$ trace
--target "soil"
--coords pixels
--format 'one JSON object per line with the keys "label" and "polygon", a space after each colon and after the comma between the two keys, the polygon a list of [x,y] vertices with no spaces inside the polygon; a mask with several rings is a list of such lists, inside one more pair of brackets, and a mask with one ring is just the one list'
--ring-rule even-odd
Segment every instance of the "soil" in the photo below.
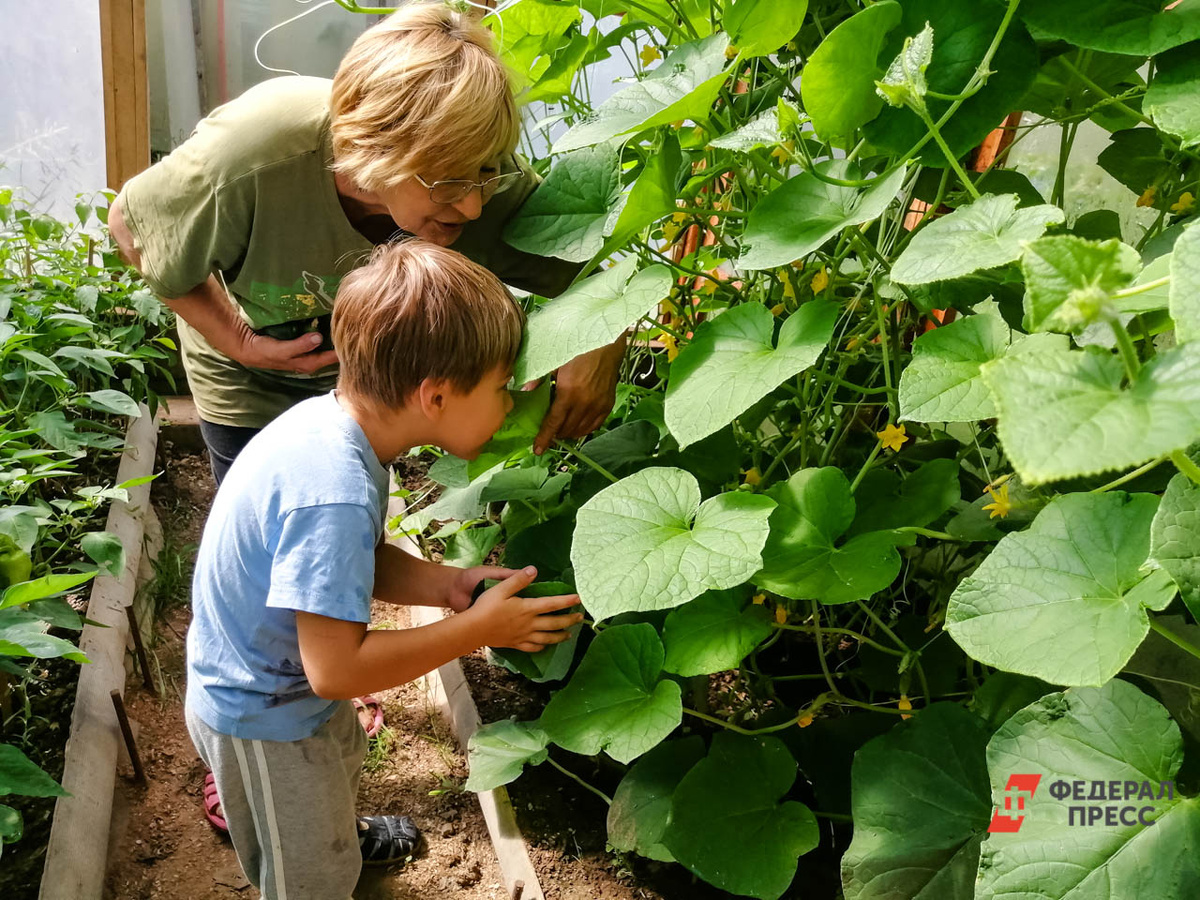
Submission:
{"label": "soil", "polygon": [[[202,813],[203,770],[183,724],[184,665],[182,644],[191,613],[185,604],[169,609],[156,627],[155,657],[163,696],[152,696],[135,677],[127,685],[126,704],[139,729],[138,744],[149,784],[144,788],[134,785],[127,763],[120,769],[105,897],[114,900],[204,900],[259,897],[242,874],[230,842],[211,827]],[[379,694],[389,732],[373,743],[360,785],[360,811],[410,814],[427,838],[416,859],[400,868],[366,870],[355,896],[362,900],[501,900],[508,897],[477,801],[462,789],[467,773],[465,757],[419,687],[409,685]],[[547,900],[670,900],[729,896],[695,881],[679,867],[616,858],[605,850],[603,803],[546,765],[512,785],[512,799]],[[151,499],[176,548],[197,544],[214,490],[205,456],[167,448],[166,474],[155,483]],[[488,664],[481,653],[463,660],[485,719],[535,716],[545,702],[537,687]],[[408,626],[407,609],[376,605],[374,621],[397,627]],[[424,473],[410,461],[403,479],[406,487],[420,487]],[[604,773],[581,771],[582,776],[604,785]]]}

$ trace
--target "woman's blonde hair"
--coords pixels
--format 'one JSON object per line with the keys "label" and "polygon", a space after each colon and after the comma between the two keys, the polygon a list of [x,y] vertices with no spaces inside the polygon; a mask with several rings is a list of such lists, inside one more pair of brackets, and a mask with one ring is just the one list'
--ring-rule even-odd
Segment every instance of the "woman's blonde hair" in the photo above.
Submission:
{"label": "woman's blonde hair", "polygon": [[445,379],[464,393],[474,389],[488,373],[500,367],[511,367],[520,348],[525,320],[523,311],[495,275],[455,251],[413,238],[377,247],[367,265],[355,269],[341,280],[332,314],[331,333],[340,361],[338,387],[355,398],[391,408],[403,406],[425,378]]}
{"label": "woman's blonde hair", "polygon": [[333,80],[331,111],[334,170],[351,179],[361,190],[372,191],[392,187],[409,176],[474,178],[482,165],[515,148],[518,136],[519,120],[507,70],[493,49],[492,34],[475,20],[438,2],[410,2],[361,35],[344,57]]}

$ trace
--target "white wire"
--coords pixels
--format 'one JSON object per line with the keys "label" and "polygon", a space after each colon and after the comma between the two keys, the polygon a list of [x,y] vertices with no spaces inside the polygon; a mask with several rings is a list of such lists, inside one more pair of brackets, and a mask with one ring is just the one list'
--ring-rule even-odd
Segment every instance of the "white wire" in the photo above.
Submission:
{"label": "white wire", "polygon": [[[307,16],[324,7],[334,4],[338,0],[324,0],[315,6],[269,28],[256,40],[253,50],[254,61],[265,71],[282,74],[300,75],[300,73],[290,69],[273,67],[264,63],[260,55],[260,47],[265,38],[274,32]],[[505,0],[497,5],[494,9],[484,4],[470,0],[460,0],[466,5],[496,16],[499,24],[499,38],[503,42],[503,21],[500,17],[503,12],[522,0]],[[301,4],[308,4],[313,0],[295,0]]]}
{"label": "white wire", "polygon": [[[293,17],[271,27],[260,36],[255,43],[253,51],[254,60],[261,68],[267,71],[282,74],[300,75],[301,73],[288,69],[272,67],[263,62],[260,56],[260,47],[264,39],[272,33],[311,14],[324,7],[334,4],[337,0],[323,0],[323,1]],[[313,0],[296,0],[305,5]]]}

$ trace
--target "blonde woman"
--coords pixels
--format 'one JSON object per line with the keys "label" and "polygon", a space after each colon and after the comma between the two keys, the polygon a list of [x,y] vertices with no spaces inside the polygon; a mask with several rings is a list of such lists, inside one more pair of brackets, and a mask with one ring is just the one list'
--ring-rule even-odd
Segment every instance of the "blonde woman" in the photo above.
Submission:
{"label": "blonde woman", "polygon": [[[183,361],[218,484],[247,440],[276,416],[303,399],[328,392],[336,377],[337,356],[327,334],[332,301],[341,278],[366,259],[373,247],[403,233],[458,250],[515,287],[549,297],[562,292],[578,269],[572,264],[522,253],[502,242],[503,226],[536,186],[536,177],[513,152],[520,127],[510,84],[486,28],[440,3],[410,3],[358,38],[332,80],[295,76],[271,79],[216,110],[171,155],[127,183],[110,210],[109,227],[122,252],[179,317]],[[557,372],[556,397],[534,444],[540,454],[556,438],[581,437],[601,425],[611,408],[624,341],[574,359]]]}

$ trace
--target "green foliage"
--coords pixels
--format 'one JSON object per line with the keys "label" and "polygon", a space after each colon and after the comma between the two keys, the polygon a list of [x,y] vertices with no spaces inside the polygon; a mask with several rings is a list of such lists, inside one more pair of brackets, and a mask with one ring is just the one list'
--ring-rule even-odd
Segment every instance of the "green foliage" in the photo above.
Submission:
{"label": "green foliage", "polygon": [[[106,236],[84,232],[84,225],[107,221],[107,196],[96,204],[80,200],[75,210],[79,225],[61,222],[27,208],[8,189],[0,188],[0,439],[0,666],[6,677],[0,684],[5,710],[18,710],[4,722],[7,743],[0,745],[0,796],[14,794],[44,797],[62,796],[63,790],[17,747],[30,712],[24,696],[27,685],[41,677],[38,660],[58,658],[88,663],[75,641],[62,634],[84,627],[79,616],[60,595],[86,586],[97,574],[119,576],[125,567],[125,550],[118,536],[102,531],[109,501],[128,499],[129,484],[112,485],[128,417],[142,415],[139,403],[157,409],[157,390],[174,387],[169,368],[176,346],[166,334],[171,315],[121,264]],[[24,828],[17,809],[0,805],[0,844],[18,840]]]}
{"label": "green foliage", "polygon": [[[856,821],[839,873],[846,900],[1056,895],[1198,897],[1193,799],[1176,800],[1154,826],[1069,826],[1047,790],[1051,781],[1174,778],[1180,742],[1164,712],[1119,677],[1158,688],[1186,729],[1194,728],[1195,666],[1155,666],[1165,647],[1188,660],[1200,655],[1185,619],[1199,616],[1200,486],[1200,276],[1197,4],[1141,0],[916,0],[704,3],[700,0],[592,0],[576,6],[523,0],[488,21],[513,25],[504,52],[527,63],[529,96],[559,96],[566,132],[533,163],[549,175],[511,226],[514,244],[581,264],[578,282],[559,298],[535,298],[517,380],[545,378],[478,460],[438,463],[442,498],[404,523],[465,544],[502,532],[506,564],[535,563],[557,591],[578,590],[589,618],[569,642],[535,657],[500,649],[492,658],[548,685],[551,695],[541,720],[480,733],[478,783],[498,783],[545,759],[569,771],[573,754],[610,756],[598,772],[613,848],[680,864],[726,892],[762,898],[804,893],[846,844],[841,828],[820,829],[800,798]],[[630,350],[612,416],[595,436],[528,454],[559,366],[626,333]],[[1050,132],[1060,141],[1046,181],[971,152],[1016,110],[1043,118],[1014,126],[1015,141]],[[1131,193],[1101,209],[1066,176],[1086,121],[1110,133],[1097,163]],[[1020,833],[984,835],[1011,773],[1044,772]],[[591,105],[589,66],[613,51],[641,64],[606,102]],[[47,379],[97,358],[32,350],[21,365]],[[0,513],[0,531],[27,553],[29,521]],[[58,419],[36,420],[43,433],[64,445],[72,438]],[[802,884],[789,888],[804,855],[821,842]]]}

